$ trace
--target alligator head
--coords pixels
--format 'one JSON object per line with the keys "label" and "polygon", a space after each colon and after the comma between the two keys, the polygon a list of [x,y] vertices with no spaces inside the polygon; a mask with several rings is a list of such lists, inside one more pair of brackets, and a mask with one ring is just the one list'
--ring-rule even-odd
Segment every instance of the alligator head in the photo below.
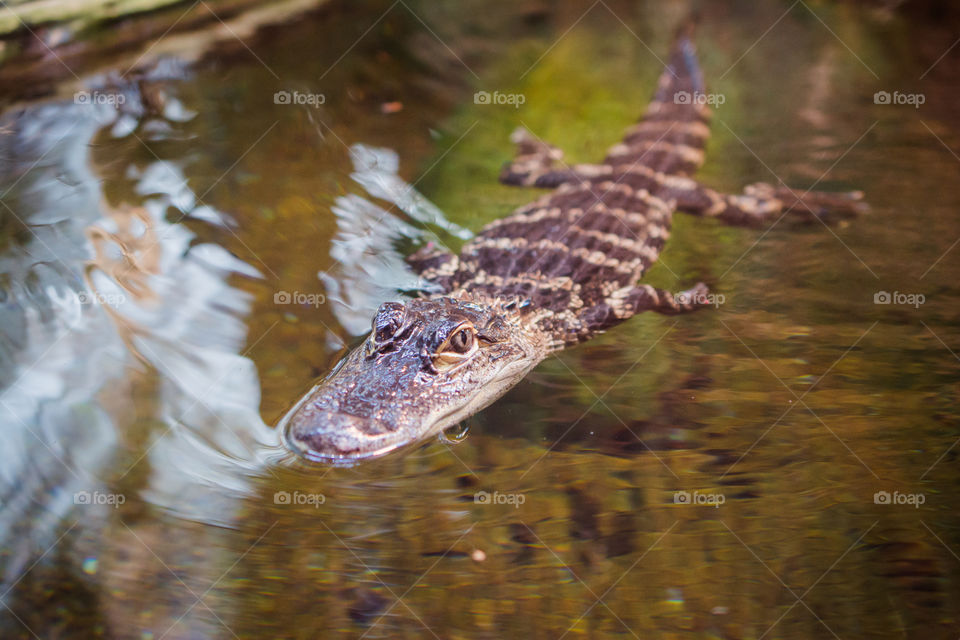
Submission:
{"label": "alligator head", "polygon": [[542,334],[524,324],[515,306],[443,297],[382,304],[374,319],[371,333],[364,343],[349,354],[326,379],[314,387],[286,416],[280,424],[290,447],[314,461],[347,463],[381,455],[403,445],[434,435],[489,405],[523,378],[546,354]]}

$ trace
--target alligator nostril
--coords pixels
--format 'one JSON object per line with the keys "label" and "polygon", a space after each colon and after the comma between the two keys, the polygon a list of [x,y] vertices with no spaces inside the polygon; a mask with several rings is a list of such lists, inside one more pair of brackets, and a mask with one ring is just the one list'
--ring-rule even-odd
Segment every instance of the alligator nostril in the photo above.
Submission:
{"label": "alligator nostril", "polygon": [[398,347],[395,342],[391,341],[381,344],[376,343],[376,342],[369,344],[366,350],[365,355],[368,360],[373,359],[381,355],[392,353],[398,351]]}

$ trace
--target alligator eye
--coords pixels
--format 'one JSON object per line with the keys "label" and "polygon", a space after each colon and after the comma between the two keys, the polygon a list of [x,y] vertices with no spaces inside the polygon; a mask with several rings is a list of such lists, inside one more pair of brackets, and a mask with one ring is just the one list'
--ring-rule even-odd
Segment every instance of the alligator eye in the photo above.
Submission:
{"label": "alligator eye", "polygon": [[451,336],[449,343],[450,349],[460,354],[464,354],[470,351],[474,341],[474,336],[473,332],[465,328],[459,330]]}
{"label": "alligator eye", "polygon": [[465,325],[454,331],[437,351],[434,357],[434,365],[440,370],[446,370],[469,359],[478,348],[475,329],[471,326]]}

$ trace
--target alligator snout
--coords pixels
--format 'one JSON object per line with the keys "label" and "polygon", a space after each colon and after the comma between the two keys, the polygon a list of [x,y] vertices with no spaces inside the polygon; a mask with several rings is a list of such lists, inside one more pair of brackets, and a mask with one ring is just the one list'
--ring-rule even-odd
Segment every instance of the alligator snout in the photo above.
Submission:
{"label": "alligator snout", "polygon": [[397,434],[375,420],[308,406],[300,406],[289,415],[284,426],[285,437],[290,447],[309,459],[326,462],[351,461],[383,454],[399,445]]}

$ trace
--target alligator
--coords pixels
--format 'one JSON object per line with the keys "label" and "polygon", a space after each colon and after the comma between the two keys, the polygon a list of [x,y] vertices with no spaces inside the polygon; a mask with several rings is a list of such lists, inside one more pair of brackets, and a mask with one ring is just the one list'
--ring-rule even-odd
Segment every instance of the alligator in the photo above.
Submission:
{"label": "alligator", "polygon": [[428,243],[406,260],[433,289],[405,302],[385,302],[374,315],[371,334],[295,405],[279,423],[288,447],[310,461],[344,465],[379,456],[446,430],[494,402],[551,353],[583,342],[640,313],[680,314],[712,305],[709,290],[702,282],[678,294],[637,283],[658,257],[668,237],[675,210],[740,226],[759,226],[786,215],[825,222],[854,215],[864,208],[863,193],[802,192],[758,182],[735,195],[719,193],[690,177],[703,162],[711,109],[688,26],[679,31],[647,111],[600,164],[566,164],[561,150],[520,129],[512,134],[517,156],[505,165],[499,179],[505,184],[554,189],[549,193],[486,226],[456,254]]}

